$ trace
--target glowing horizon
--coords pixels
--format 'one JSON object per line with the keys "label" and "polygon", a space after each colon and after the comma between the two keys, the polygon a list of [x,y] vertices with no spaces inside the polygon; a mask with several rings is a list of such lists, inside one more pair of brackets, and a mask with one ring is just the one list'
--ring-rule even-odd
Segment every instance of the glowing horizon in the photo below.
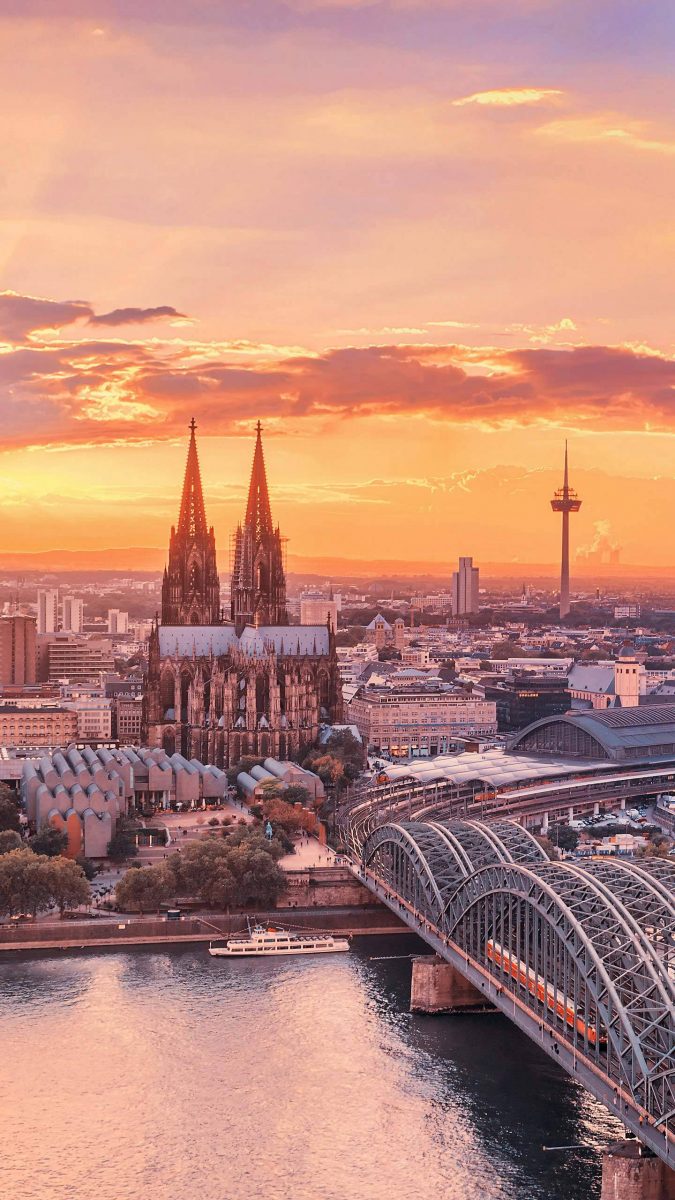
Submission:
{"label": "glowing horizon", "polygon": [[273,510],[296,556],[442,562],[466,552],[483,561],[555,562],[560,531],[547,502],[562,473],[562,442],[569,436],[572,480],[585,501],[571,535],[583,558],[601,540],[621,548],[622,562],[667,567],[675,555],[670,511],[675,500],[675,363],[670,292],[675,253],[670,203],[675,175],[675,86],[669,67],[670,6],[599,3],[571,20],[563,0],[519,0],[503,18],[492,0],[340,0],[271,0],[235,7],[147,0],[142,12],[110,2],[24,0],[3,8],[0,56],[10,121],[3,131],[5,160],[15,164],[0,195],[0,394],[2,467],[0,552],[165,545],[177,511],[189,418],[196,416],[208,518],[216,527],[222,571],[230,532],[242,514],[256,419],[263,420]]}

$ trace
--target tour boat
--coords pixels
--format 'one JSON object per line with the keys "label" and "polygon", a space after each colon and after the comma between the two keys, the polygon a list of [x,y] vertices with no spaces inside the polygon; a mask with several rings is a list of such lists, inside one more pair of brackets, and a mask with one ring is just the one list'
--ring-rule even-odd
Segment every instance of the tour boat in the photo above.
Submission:
{"label": "tour boat", "polygon": [[322,934],[305,931],[293,932],[271,926],[265,927],[257,923],[249,932],[248,936],[231,938],[222,946],[209,945],[209,954],[215,957],[251,957],[346,952],[350,949],[349,938],[335,937],[331,934]]}

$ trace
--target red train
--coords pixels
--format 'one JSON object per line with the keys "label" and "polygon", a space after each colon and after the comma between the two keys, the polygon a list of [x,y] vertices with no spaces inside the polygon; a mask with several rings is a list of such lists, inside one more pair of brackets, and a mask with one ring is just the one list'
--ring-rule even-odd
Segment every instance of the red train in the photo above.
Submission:
{"label": "red train", "polygon": [[526,987],[531,994],[570,1026],[575,1028],[582,1037],[586,1037],[590,1045],[606,1046],[606,1038],[598,1033],[595,1025],[586,1022],[576,1009],[572,1000],[556,991],[553,985],[536,976],[536,972],[497,943],[490,939],[486,944],[486,954],[488,959]]}

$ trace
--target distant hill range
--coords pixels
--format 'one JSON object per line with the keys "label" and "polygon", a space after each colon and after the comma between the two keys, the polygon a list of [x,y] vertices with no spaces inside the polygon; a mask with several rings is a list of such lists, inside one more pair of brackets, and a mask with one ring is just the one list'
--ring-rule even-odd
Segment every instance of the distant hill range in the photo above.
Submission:
{"label": "distant hill range", "polygon": [[[47,572],[120,571],[157,573],[162,570],[166,561],[166,549],[154,547],[125,547],[121,548],[68,550],[61,549],[33,552],[0,551],[0,572]],[[406,561],[386,559],[362,560],[328,556],[313,557],[290,554],[288,558],[288,569],[292,574],[358,580],[415,578],[449,580],[456,561]],[[675,568],[668,566],[652,566],[581,561],[572,565],[573,576],[587,581],[617,579],[653,579],[675,576]],[[557,578],[559,568],[556,563],[488,562],[477,559],[482,579],[499,578],[530,581]],[[220,563],[222,573],[227,569],[225,563]]]}

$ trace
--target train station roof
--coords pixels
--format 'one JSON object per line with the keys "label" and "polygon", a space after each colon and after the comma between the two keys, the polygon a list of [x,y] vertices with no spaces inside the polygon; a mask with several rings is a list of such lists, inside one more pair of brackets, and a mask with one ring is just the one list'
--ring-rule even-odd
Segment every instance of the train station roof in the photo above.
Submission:
{"label": "train station roof", "polygon": [[537,721],[516,735],[510,744],[510,750],[531,755],[558,755],[576,758],[634,762],[675,756],[675,704],[663,704],[616,708],[569,713]]}
{"label": "train station roof", "polygon": [[419,759],[405,763],[387,764],[384,772],[391,783],[399,783],[409,779],[421,784],[432,784],[436,782],[450,782],[460,786],[474,782],[484,783],[487,787],[502,788],[511,785],[540,782],[549,779],[554,780],[562,777],[609,768],[611,764],[604,760],[580,762],[576,759],[551,758],[547,760],[542,756],[536,757],[524,754],[504,753],[503,749],[491,749],[481,752],[464,752],[454,755],[443,755],[430,759]]}

